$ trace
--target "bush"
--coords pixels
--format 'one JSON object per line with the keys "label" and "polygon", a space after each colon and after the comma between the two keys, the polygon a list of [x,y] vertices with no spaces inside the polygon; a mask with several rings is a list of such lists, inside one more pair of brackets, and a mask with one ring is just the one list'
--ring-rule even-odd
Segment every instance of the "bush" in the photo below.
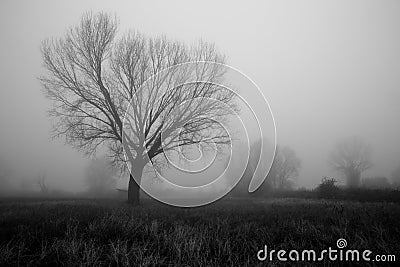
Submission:
{"label": "bush", "polygon": [[339,194],[340,190],[336,185],[337,181],[333,178],[324,177],[321,182],[321,183],[317,188],[318,196],[321,198],[326,198],[328,199],[337,198]]}

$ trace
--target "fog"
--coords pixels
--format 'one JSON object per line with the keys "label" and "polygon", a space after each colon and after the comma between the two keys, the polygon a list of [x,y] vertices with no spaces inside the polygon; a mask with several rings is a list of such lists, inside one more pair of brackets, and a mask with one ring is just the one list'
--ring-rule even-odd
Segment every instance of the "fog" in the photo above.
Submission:
{"label": "fog", "polygon": [[15,177],[34,177],[37,173],[46,172],[51,188],[79,191],[83,189],[85,167],[90,162],[82,153],[64,144],[62,139],[50,140],[51,119],[45,114],[51,104],[43,95],[38,77],[44,73],[40,51],[40,42],[49,37],[62,37],[69,27],[77,24],[82,14],[88,11],[105,11],[116,15],[120,21],[120,34],[132,28],[149,36],[164,34],[169,38],[191,43],[199,39],[215,43],[219,50],[227,56],[227,63],[250,77],[259,87],[269,102],[276,123],[277,143],[293,147],[303,164],[296,182],[297,187],[314,188],[324,176],[340,177],[328,167],[327,158],[336,141],[344,137],[356,135],[361,137],[373,147],[373,166],[364,176],[388,176],[400,164],[400,104],[400,3],[396,1],[250,1],[239,3],[228,1],[204,1],[189,5],[184,1],[10,1],[0,2],[0,73],[1,77],[0,100],[0,154],[9,167],[16,170]]}

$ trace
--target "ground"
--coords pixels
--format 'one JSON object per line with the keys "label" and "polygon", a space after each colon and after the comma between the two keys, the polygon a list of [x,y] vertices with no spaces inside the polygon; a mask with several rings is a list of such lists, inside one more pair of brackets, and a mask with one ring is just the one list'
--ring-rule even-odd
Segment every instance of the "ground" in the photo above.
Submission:
{"label": "ground", "polygon": [[[14,200],[0,201],[0,266],[26,265],[41,266],[49,265],[80,266],[213,266],[280,266],[286,264],[277,260],[260,262],[257,258],[257,252],[266,245],[271,249],[299,250],[310,249],[320,251],[329,247],[336,248],[336,243],[339,238],[347,239],[347,249],[370,250],[375,254],[397,254],[400,250],[400,205],[388,203],[361,203],[357,202],[295,199],[227,199],[201,208],[174,208],[146,199],[140,207],[132,207],[120,200]],[[324,265],[338,265],[325,259]],[[310,265],[312,262],[303,262],[298,265]],[[360,266],[366,266],[365,262],[359,262]]]}

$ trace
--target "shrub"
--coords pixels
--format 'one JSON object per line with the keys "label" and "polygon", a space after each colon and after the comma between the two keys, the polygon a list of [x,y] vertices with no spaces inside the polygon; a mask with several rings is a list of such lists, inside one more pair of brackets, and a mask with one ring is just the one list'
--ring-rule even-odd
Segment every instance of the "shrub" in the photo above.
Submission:
{"label": "shrub", "polygon": [[321,183],[317,188],[318,196],[321,198],[326,198],[328,199],[337,198],[340,190],[336,184],[338,182],[333,178],[324,177],[321,182]]}

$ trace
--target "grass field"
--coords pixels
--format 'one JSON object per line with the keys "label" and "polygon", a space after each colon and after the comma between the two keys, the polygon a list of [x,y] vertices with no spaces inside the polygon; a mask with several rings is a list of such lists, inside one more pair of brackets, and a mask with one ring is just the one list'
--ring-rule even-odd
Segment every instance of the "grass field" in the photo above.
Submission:
{"label": "grass field", "polygon": [[[337,239],[345,238],[348,244],[346,248],[360,250],[369,249],[375,254],[397,254],[400,250],[400,205],[387,203],[369,203],[292,199],[248,200],[242,198],[221,201],[204,207],[187,209],[170,207],[146,199],[141,207],[132,207],[121,201],[91,200],[48,200],[44,201],[20,200],[4,200],[0,202],[0,266],[42,266],[46,265],[79,266],[189,266],[279,266],[285,263],[275,260],[271,262],[260,262],[257,258],[257,252],[266,245],[272,249],[298,250],[311,249],[318,251],[336,246]],[[323,265],[337,265],[337,263],[325,260]],[[360,262],[359,266],[365,266],[366,262]],[[300,265],[311,265],[310,261]]]}

